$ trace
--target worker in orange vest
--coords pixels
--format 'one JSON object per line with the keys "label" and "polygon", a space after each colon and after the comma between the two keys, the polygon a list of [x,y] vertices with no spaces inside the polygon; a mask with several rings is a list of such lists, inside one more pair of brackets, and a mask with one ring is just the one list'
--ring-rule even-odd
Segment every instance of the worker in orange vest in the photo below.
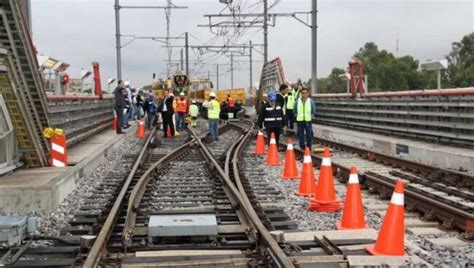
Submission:
{"label": "worker in orange vest", "polygon": [[227,106],[232,109],[235,107],[235,101],[231,96],[229,93],[227,100]]}
{"label": "worker in orange vest", "polygon": [[235,104],[236,102],[234,98],[232,98],[230,94],[228,94],[227,103],[228,112],[234,114],[234,117],[235,117],[234,111],[235,113]]}
{"label": "worker in orange vest", "polygon": [[185,119],[187,115],[189,112],[189,103],[184,93],[185,92],[181,92],[178,101],[177,99],[176,118],[176,123],[178,131],[183,131],[185,126]]}

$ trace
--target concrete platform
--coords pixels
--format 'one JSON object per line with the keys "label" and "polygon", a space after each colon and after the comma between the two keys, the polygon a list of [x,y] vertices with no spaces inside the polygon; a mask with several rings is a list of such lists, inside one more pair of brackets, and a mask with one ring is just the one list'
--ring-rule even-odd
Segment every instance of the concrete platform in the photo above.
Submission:
{"label": "concrete platform", "polygon": [[136,127],[135,125],[127,130],[127,134],[123,135],[117,135],[113,130],[107,130],[96,135],[68,149],[69,166],[62,168],[57,168],[49,167],[30,169],[22,169],[0,177],[0,214],[12,211],[17,212],[38,212],[50,210],[56,208],[68,194],[72,192],[77,184],[83,177],[88,176],[97,168],[107,156],[108,152],[116,147],[127,136],[135,135]]}
{"label": "concrete platform", "polygon": [[397,155],[403,156],[411,160],[443,168],[468,170],[469,172],[474,173],[474,150],[470,149],[454,147],[431,143],[377,134],[364,132],[317,124],[313,124],[313,128],[314,136],[350,145],[366,148],[386,154]]}

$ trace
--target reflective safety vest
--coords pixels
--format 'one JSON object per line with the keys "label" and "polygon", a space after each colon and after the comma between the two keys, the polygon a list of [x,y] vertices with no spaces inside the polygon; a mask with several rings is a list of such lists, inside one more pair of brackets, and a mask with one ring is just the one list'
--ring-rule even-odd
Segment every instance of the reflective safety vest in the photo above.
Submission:
{"label": "reflective safety vest", "polygon": [[297,100],[300,96],[300,91],[296,88],[294,88],[292,92],[292,96],[293,95],[295,100]]}
{"label": "reflective safety vest", "polygon": [[210,100],[210,105],[208,109],[208,119],[219,119],[220,111],[220,105],[218,101],[214,100],[212,100],[211,102]]}
{"label": "reflective safety vest", "polygon": [[231,97],[229,97],[228,100],[228,107],[230,108],[234,108],[235,104],[235,100]]}
{"label": "reflective safety vest", "polygon": [[193,104],[191,105],[190,106],[189,112],[190,116],[195,117],[197,117],[199,113],[199,109],[197,105]]}
{"label": "reflective safety vest", "polygon": [[299,122],[311,122],[312,120],[311,102],[309,98],[303,103],[301,99],[302,98],[298,99],[297,116],[296,121]]}
{"label": "reflective safety vest", "polygon": [[289,110],[293,110],[294,108],[295,101],[295,97],[292,95],[288,95],[287,98],[286,109]]}
{"label": "reflective safety vest", "polygon": [[186,113],[187,109],[187,101],[186,99],[180,100],[182,99],[178,99],[177,104],[177,110],[175,110],[179,113]]}
{"label": "reflective safety vest", "polygon": [[283,114],[282,112],[282,108],[278,105],[274,107],[266,107],[265,110],[266,111],[264,121],[266,122],[270,122],[274,121],[278,123],[280,123],[283,119],[283,117],[279,115]]}

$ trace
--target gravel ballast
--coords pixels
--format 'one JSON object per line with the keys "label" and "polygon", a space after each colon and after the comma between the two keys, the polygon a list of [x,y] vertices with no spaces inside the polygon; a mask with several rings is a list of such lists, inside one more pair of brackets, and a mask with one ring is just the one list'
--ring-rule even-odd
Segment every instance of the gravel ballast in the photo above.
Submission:
{"label": "gravel ballast", "polygon": [[[298,229],[305,231],[335,230],[335,223],[341,219],[342,210],[335,213],[331,213],[311,212],[307,210],[309,203],[307,199],[295,195],[294,192],[299,186],[299,180],[285,180],[281,179],[285,153],[280,151],[281,166],[275,167],[268,167],[265,163],[265,156],[255,156],[252,152],[255,144],[251,143],[244,155],[244,171],[251,184],[256,181],[264,181],[270,186],[282,193],[283,199],[274,199],[274,203],[283,207],[288,216],[298,225]],[[412,248],[407,248],[408,253],[418,256],[429,263],[437,267],[473,267],[474,246],[472,243],[466,246],[454,248],[433,248],[431,244],[426,238],[422,236],[406,234],[406,242],[415,246]],[[365,210],[366,222],[368,226],[377,230],[380,228],[384,215],[366,208]],[[443,233],[433,237],[456,237],[460,234],[451,232],[452,233]],[[344,191],[340,191],[338,195],[343,202],[345,196]],[[298,171],[301,172],[301,161],[297,161]],[[316,180],[319,175],[319,171],[314,168]],[[256,172],[263,175],[260,176],[251,176]],[[384,200],[383,203],[388,205],[388,200]],[[335,181],[336,186],[339,183]]]}

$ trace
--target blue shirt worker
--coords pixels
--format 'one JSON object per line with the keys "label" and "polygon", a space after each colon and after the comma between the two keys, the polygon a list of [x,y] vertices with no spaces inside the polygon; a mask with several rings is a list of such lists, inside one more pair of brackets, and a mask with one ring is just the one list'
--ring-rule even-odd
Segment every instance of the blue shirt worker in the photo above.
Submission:
{"label": "blue shirt worker", "polygon": [[[316,106],[313,100],[309,96],[309,91],[305,88],[301,89],[300,96],[295,103],[294,112],[296,119],[298,130],[299,144],[301,149],[304,150],[307,146],[311,151],[313,133],[312,132],[312,120],[316,115]],[[305,137],[306,139],[306,147],[305,144]]]}

